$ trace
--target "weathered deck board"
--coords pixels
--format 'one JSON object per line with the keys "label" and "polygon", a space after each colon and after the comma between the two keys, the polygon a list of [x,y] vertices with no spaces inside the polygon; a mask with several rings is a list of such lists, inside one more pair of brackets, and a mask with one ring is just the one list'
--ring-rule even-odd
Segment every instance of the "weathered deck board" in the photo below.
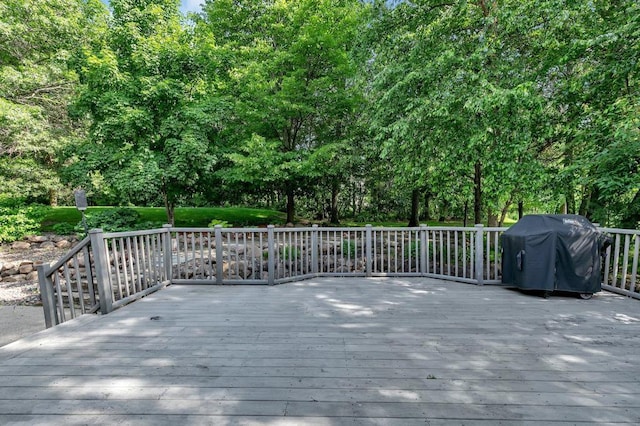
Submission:
{"label": "weathered deck board", "polygon": [[602,292],[589,301],[563,296],[545,299],[498,287],[481,287],[427,279],[321,279],[272,287],[239,286],[235,287],[173,286],[103,317],[84,317],[0,348],[0,424],[221,424],[348,425],[477,424],[640,424],[640,306],[637,301]]}

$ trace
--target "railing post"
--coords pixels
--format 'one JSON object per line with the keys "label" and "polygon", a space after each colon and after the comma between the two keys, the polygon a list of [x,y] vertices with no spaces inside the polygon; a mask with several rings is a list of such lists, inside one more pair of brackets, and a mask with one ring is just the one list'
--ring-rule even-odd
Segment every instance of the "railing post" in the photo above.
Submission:
{"label": "railing post", "polygon": [[420,272],[424,275],[428,273],[427,266],[427,251],[428,237],[427,224],[421,224],[420,227]]}
{"label": "railing post", "polygon": [[373,272],[372,253],[372,225],[367,223],[366,228],[365,237],[366,241],[365,250],[366,250],[365,254],[366,258],[365,264],[366,268],[366,276],[371,277]]}
{"label": "railing post", "polygon": [[312,273],[317,275],[318,271],[318,253],[319,249],[318,244],[318,224],[312,225],[311,238],[311,251]]}
{"label": "railing post", "polygon": [[171,230],[172,226],[171,224],[164,224],[162,228],[166,231],[163,235],[163,251],[164,273],[166,274],[165,279],[171,283],[173,278],[172,276],[173,272],[172,271],[173,267],[172,244]]}
{"label": "railing post", "polygon": [[268,225],[267,229],[268,231],[268,281],[268,285],[275,285],[275,240],[274,225]]}
{"label": "railing post", "polygon": [[55,298],[53,292],[53,282],[47,275],[48,264],[41,264],[37,266],[39,286],[40,290],[42,305],[43,303],[45,324],[46,329],[58,324],[56,304]]}
{"label": "railing post", "polygon": [[91,247],[95,264],[96,280],[99,296],[100,310],[103,315],[107,314],[113,310],[112,304],[113,300],[109,272],[110,267],[106,252],[102,229],[91,229],[89,233],[91,243]]}
{"label": "railing post", "polygon": [[216,284],[221,285],[224,283],[223,277],[224,271],[224,250],[222,234],[222,225],[215,225],[214,228],[216,260]]}
{"label": "railing post", "polygon": [[475,246],[476,257],[475,258],[475,264],[476,280],[478,285],[484,285],[484,255],[483,232],[483,224],[475,224],[476,231]]}

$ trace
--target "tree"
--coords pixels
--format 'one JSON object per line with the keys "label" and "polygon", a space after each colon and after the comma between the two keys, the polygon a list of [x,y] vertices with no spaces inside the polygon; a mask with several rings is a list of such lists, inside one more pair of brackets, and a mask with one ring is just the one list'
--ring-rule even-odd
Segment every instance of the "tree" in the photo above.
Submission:
{"label": "tree", "polygon": [[178,0],[111,0],[113,15],[103,44],[86,54],[86,60],[81,70],[83,89],[78,99],[77,108],[89,115],[92,121],[89,144],[73,167],[78,171],[75,176],[89,176],[83,171],[91,171],[109,184],[122,203],[133,202],[154,203],[159,197],[165,205],[169,223],[173,223],[175,205],[197,192],[207,174],[213,173],[216,162],[216,138],[225,106],[220,103],[197,63],[197,53],[194,48],[194,35],[190,26],[182,26]]}
{"label": "tree", "polygon": [[69,119],[67,108],[77,84],[77,76],[70,65],[79,51],[90,44],[103,29],[106,10],[98,0],[5,0],[0,5],[0,198],[18,198],[56,203],[61,184],[56,171],[61,164],[60,151],[83,136],[84,126]]}
{"label": "tree", "polygon": [[[329,132],[325,130],[337,125],[351,112],[355,98],[349,86],[349,80],[353,74],[349,52],[359,19],[360,3],[355,0],[248,1],[210,0],[204,4],[204,19],[201,23],[209,28],[215,39],[224,49],[224,57],[231,61],[227,68],[228,89],[237,100],[234,110],[238,144],[245,146],[227,156],[233,165],[225,177],[248,185],[265,180],[278,188],[286,197],[287,222],[293,222],[295,215],[295,197],[312,187],[315,171],[319,168],[309,159],[314,150],[321,145],[345,140],[346,132]],[[262,172],[257,174],[248,164],[260,165]],[[254,149],[257,142],[261,150]]]}

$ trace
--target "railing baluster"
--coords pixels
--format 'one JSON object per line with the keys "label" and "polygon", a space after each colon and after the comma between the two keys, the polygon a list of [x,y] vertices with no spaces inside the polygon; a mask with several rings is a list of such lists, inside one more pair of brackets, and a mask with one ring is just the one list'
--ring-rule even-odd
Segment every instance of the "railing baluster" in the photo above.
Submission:
{"label": "railing baluster", "polygon": [[469,239],[470,244],[469,249],[470,253],[469,266],[470,271],[469,276],[470,279],[475,279],[477,272],[475,267],[476,263],[476,258],[475,260],[476,252],[476,233],[471,231]]}
{"label": "railing baluster", "polygon": [[150,261],[152,266],[152,270],[151,272],[154,285],[162,281],[161,277],[159,275],[160,271],[161,271],[159,259],[159,246],[158,242],[159,234],[155,234],[149,237],[150,241],[151,253],[151,259]]}
{"label": "railing baluster", "polygon": [[613,284],[611,284],[615,287],[619,287],[618,284],[618,278],[619,272],[618,268],[620,249],[620,234],[616,234],[615,243],[615,249],[613,263]]}
{"label": "railing baluster", "polygon": [[636,291],[636,282],[638,265],[638,261],[640,246],[640,238],[637,233],[634,237],[634,252],[632,264],[632,268],[630,288],[631,293]]}
{"label": "railing baluster", "polygon": [[462,272],[462,276],[463,278],[467,278],[467,242],[466,235],[467,235],[466,231],[462,231],[462,267],[463,271]]}
{"label": "railing baluster", "polygon": [[[122,286],[120,272],[120,265],[119,258],[120,254],[117,247],[116,238],[111,239],[111,245],[112,249],[111,249],[113,256],[113,265],[115,270],[116,286],[117,286],[119,299],[123,299]],[[127,288],[125,294],[129,297],[129,292]]]}
{"label": "railing baluster", "polygon": [[448,229],[446,232],[446,246],[447,272],[447,276],[451,276],[451,237],[450,232]]}
{"label": "railing baluster", "polygon": [[393,251],[394,262],[393,263],[394,268],[393,272],[398,272],[398,249],[402,250],[401,251],[400,264],[400,268],[402,272],[406,272],[404,270],[404,232],[401,232],[400,235],[402,237],[400,245],[398,243],[398,231],[393,231],[393,235],[395,247]]}
{"label": "railing baluster", "polygon": [[138,292],[143,290],[143,287],[140,267],[140,263],[139,248],[137,238],[133,236],[133,239],[127,237],[127,239],[132,241],[133,251],[133,257],[135,268],[134,272],[135,276],[135,281],[137,285],[134,292]]}
{"label": "railing baluster", "polygon": [[501,266],[501,255],[499,245],[499,232],[495,231],[497,232],[494,232],[494,279],[498,279],[499,272],[498,274],[498,272]]}
{"label": "railing baluster", "polygon": [[630,244],[630,237],[627,233],[624,238],[624,247],[622,267],[621,286],[622,289],[626,289],[626,284],[628,264],[628,260]]}
{"label": "railing baluster", "polygon": [[92,263],[89,252],[86,245],[82,249],[82,253],[85,260],[85,270],[87,281],[88,290],[90,303],[92,308],[96,305],[97,301],[95,295],[95,291],[93,281],[93,272]]}
{"label": "railing baluster", "polygon": [[76,317],[74,304],[73,290],[70,277],[69,271],[66,262],[63,268],[64,279],[65,277],[66,285],[68,299],[68,303],[70,311],[70,315],[72,319]]}
{"label": "railing baluster", "polygon": [[85,305],[84,300],[84,293],[82,287],[82,282],[77,255],[76,254],[73,258],[74,267],[78,291],[78,296],[80,308],[82,314],[86,313]]}
{"label": "railing baluster", "polygon": [[487,275],[487,279],[491,278],[489,277],[490,272],[490,232],[486,232],[486,239],[485,250],[484,254],[486,257],[485,264],[486,262],[486,267],[485,267]]}
{"label": "railing baluster", "polygon": [[61,284],[60,281],[59,273],[57,270],[54,275],[54,280],[56,292],[57,299],[58,301],[59,317],[61,320],[61,322],[66,322],[65,306],[63,301]]}

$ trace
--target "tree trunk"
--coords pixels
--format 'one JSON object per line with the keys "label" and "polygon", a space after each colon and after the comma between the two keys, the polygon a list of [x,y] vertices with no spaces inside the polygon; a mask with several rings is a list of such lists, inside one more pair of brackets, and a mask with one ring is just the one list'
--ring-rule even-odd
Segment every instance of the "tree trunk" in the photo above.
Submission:
{"label": "tree trunk", "polygon": [[487,226],[492,227],[493,227],[497,226],[498,222],[498,216],[495,214],[494,213],[492,209],[488,209],[487,216]]}
{"label": "tree trunk", "polygon": [[474,172],[474,218],[475,224],[482,224],[482,185],[481,187],[482,179],[482,166],[479,160],[475,163]]}
{"label": "tree trunk", "polygon": [[467,227],[468,221],[468,201],[466,201],[464,202],[463,221],[463,227]]}
{"label": "tree trunk", "polygon": [[498,226],[501,227],[503,226],[506,216],[508,212],[509,207],[511,206],[512,202],[510,199],[508,202],[506,202],[501,212],[499,221],[498,222]]}
{"label": "tree trunk", "polygon": [[414,189],[411,195],[411,208],[410,217],[408,225],[410,227],[414,227],[419,226],[420,201],[420,190]]}
{"label": "tree trunk", "polygon": [[566,213],[570,214],[574,214],[576,213],[575,204],[575,197],[573,192],[573,188],[567,188],[567,191],[565,195],[566,204],[565,209]]}
{"label": "tree trunk", "polygon": [[175,203],[169,200],[167,195],[165,193],[164,197],[165,203],[165,209],[167,217],[167,223],[172,225],[173,227],[175,224]]}
{"label": "tree trunk", "polygon": [[292,188],[287,188],[286,190],[287,200],[287,204],[286,209],[287,217],[286,222],[289,223],[294,223],[295,217],[295,201],[294,192]]}
{"label": "tree trunk", "polygon": [[431,220],[430,211],[430,203],[432,195],[431,191],[427,190],[424,195],[424,207],[422,216],[425,221],[427,221]]}
{"label": "tree trunk", "polygon": [[518,219],[521,219],[524,215],[524,204],[522,200],[518,202]]}
{"label": "tree trunk", "polygon": [[55,189],[49,189],[48,193],[49,197],[49,203],[51,207],[57,207],[58,205],[58,191]]}
{"label": "tree trunk", "polygon": [[591,192],[588,188],[584,191],[578,211],[578,214],[586,217],[588,214],[591,197]]}
{"label": "tree trunk", "polygon": [[340,190],[340,186],[338,182],[334,182],[332,185],[331,192],[330,218],[330,223],[335,224],[339,223],[338,201],[338,197]]}

